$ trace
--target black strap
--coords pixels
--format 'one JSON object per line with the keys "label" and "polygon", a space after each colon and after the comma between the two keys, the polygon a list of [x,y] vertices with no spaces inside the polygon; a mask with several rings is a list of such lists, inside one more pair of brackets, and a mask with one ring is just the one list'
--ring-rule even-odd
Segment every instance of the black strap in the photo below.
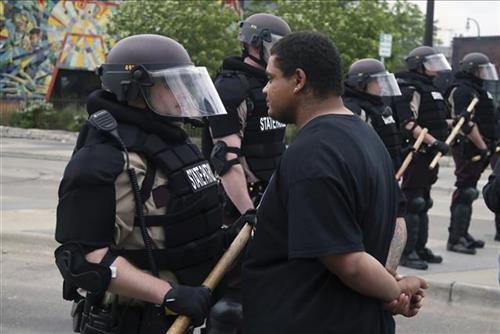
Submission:
{"label": "black strap", "polygon": [[156,173],[156,166],[148,161],[147,166],[145,177],[142,183],[140,192],[141,194],[142,202],[143,204],[149,199],[151,195],[155,177]]}
{"label": "black strap", "polygon": [[101,260],[99,264],[103,265],[109,268],[118,256],[114,251],[109,248],[108,248],[107,252]]}

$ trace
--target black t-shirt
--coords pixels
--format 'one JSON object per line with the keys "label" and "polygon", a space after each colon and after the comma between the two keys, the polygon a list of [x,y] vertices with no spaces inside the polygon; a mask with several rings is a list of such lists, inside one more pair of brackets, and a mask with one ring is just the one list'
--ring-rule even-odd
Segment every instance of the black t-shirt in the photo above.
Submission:
{"label": "black t-shirt", "polygon": [[243,285],[244,332],[248,334],[287,333],[394,333],[394,322],[391,314],[383,310],[381,301],[360,295],[346,286],[317,259],[322,255],[366,251],[382,263],[385,263],[395,226],[398,192],[391,160],[382,142],[374,131],[355,115],[326,115],[315,118],[303,127],[294,142],[283,155],[281,163],[272,178],[258,209],[258,223],[244,262]]}

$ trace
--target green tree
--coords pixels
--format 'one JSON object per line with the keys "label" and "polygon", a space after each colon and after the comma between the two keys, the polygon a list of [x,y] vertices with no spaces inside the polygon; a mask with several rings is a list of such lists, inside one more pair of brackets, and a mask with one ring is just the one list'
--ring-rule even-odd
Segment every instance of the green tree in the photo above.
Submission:
{"label": "green tree", "polygon": [[302,1],[278,0],[276,8],[269,10],[274,14],[282,17],[289,23],[293,31],[310,30],[321,32],[329,36],[336,44],[342,56],[344,71],[355,60],[363,58],[378,58],[379,33],[391,33],[393,38],[392,56],[385,60],[387,68],[393,70],[403,65],[404,56],[412,49],[422,43],[424,24],[424,17],[417,5],[401,0],[393,2],[368,0],[356,1],[335,0],[321,1],[314,0]]}
{"label": "green tree", "polygon": [[[388,69],[393,70],[402,67],[404,56],[412,49],[422,43],[424,27],[424,17],[418,6],[403,0],[389,1],[362,0],[358,1],[336,0],[312,0],[306,1],[279,0],[275,1],[254,1],[244,11],[244,15],[248,16],[256,12],[264,11],[283,17],[294,31],[308,30],[319,31],[329,36],[335,42],[341,53],[345,71],[354,60],[370,57],[378,58],[379,33],[389,33],[393,35],[392,56],[385,60]],[[233,9],[223,6],[220,2],[204,0],[168,0],[166,1],[125,1],[119,6],[118,11],[111,19],[108,31],[117,39],[140,33],[158,33],[174,38],[184,45],[197,65],[206,66],[213,75],[225,56],[239,53],[239,43],[237,39],[237,14]]]}
{"label": "green tree", "polygon": [[166,1],[126,1],[120,5],[116,14],[111,17],[108,32],[118,40],[131,35],[148,33],[161,34],[172,38],[183,44],[195,64],[201,66],[206,66],[210,73],[214,74],[225,56],[239,53],[239,43],[237,39],[237,28],[238,18],[237,13],[233,10],[213,1],[199,0],[168,0]]}

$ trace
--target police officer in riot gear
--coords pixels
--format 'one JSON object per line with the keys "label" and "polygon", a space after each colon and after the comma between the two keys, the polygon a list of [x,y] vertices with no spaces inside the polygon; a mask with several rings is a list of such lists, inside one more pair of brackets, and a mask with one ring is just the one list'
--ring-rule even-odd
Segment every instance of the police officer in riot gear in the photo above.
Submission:
{"label": "police officer in riot gear", "polygon": [[449,148],[445,141],[448,134],[448,110],[443,97],[433,83],[433,79],[439,71],[452,70],[445,57],[429,46],[421,46],[412,50],[405,60],[408,70],[396,73],[396,77],[403,95],[394,99],[394,107],[398,115],[402,132],[406,139],[407,145],[411,145],[419,135],[423,128],[428,128],[428,133],[425,137],[422,146],[403,175],[402,189],[407,199],[407,214],[406,218],[408,235],[407,244],[401,259],[401,265],[416,269],[427,269],[429,263],[442,263],[442,257],[434,254],[426,245],[428,238],[429,221],[428,212],[433,203],[430,194],[431,185],[437,181],[438,166],[432,170],[428,168],[436,152],[446,154]]}
{"label": "police officer in riot gear", "polygon": [[382,99],[385,97],[396,96],[400,96],[401,93],[396,81],[394,74],[388,72],[380,61],[367,58],[356,61],[350,66],[345,83],[345,91],[343,97],[344,105],[359,116],[373,127],[384,143],[393,161],[394,169],[397,170],[401,163],[401,148],[402,140],[400,131],[395,117],[390,106]]}
{"label": "police officer in riot gear", "polygon": [[[257,206],[272,174],[277,166],[281,156],[285,149],[285,125],[269,117],[266,98],[262,90],[268,81],[265,70],[272,45],[282,37],[292,31],[284,20],[274,15],[261,13],[252,15],[239,24],[239,37],[243,50],[242,55],[225,58],[214,83],[227,111],[227,115],[218,116],[209,119],[209,134],[203,137],[204,154],[211,157],[211,162],[222,183],[226,197],[225,212],[225,222],[229,225],[241,215]],[[234,329],[240,327],[242,314],[239,293],[239,278],[234,277],[233,281],[228,284],[235,289],[230,289],[225,296],[212,310],[209,319],[209,333],[233,333]]]}
{"label": "police officer in riot gear", "polygon": [[[471,236],[468,232],[472,213],[472,203],[478,196],[477,183],[482,173],[490,161],[497,160],[492,158],[496,151],[498,138],[497,121],[492,95],[483,88],[483,81],[488,80],[498,80],[496,69],[487,56],[481,53],[468,53],[460,63],[460,67],[455,76],[455,81],[449,88],[446,94],[451,107],[451,114],[457,121],[462,115],[466,120],[461,132],[452,148],[452,152],[455,163],[456,189],[453,194],[450,208],[451,212],[451,217],[447,247],[449,251],[467,254],[476,254],[476,248],[484,248],[484,241]],[[471,114],[465,111],[475,96],[479,100]],[[500,229],[500,217],[497,213],[495,217],[497,229]]]}
{"label": "police officer in riot gear", "polygon": [[87,105],[90,121],[81,129],[73,155],[65,170],[60,186],[55,239],[62,244],[55,252],[56,263],[64,279],[64,299],[73,300],[74,331],[85,333],[165,333],[177,314],[188,315],[196,326],[201,325],[211,303],[211,292],[200,284],[234,236],[233,231],[222,229],[222,207],[219,199],[217,181],[209,165],[195,145],[191,143],[178,122],[185,118],[224,114],[225,110],[205,67],[195,67],[183,46],[170,38],[158,35],[136,35],[121,40],[111,49],[105,63],[98,70],[103,89],[90,94]]}

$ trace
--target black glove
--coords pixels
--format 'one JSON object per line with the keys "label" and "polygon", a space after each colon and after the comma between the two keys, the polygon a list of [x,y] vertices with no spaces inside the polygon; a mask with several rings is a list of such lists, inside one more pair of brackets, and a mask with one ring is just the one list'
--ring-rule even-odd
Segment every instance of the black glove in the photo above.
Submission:
{"label": "black glove", "polygon": [[490,151],[490,156],[494,155],[496,153],[497,147],[498,144],[496,140],[492,140],[488,142],[487,143],[488,148]]}
{"label": "black glove", "polygon": [[448,152],[449,148],[449,145],[442,141],[436,140],[431,146],[431,148],[437,151],[442,153],[444,155]]}
{"label": "black glove", "polygon": [[167,310],[171,312],[188,316],[195,327],[202,325],[211,305],[211,291],[207,287],[201,286],[194,287],[182,285],[179,285],[171,283],[172,287],[165,295],[163,305]]}
{"label": "black glove", "polygon": [[257,221],[257,209],[249,209],[242,215],[232,224],[227,228],[226,233],[226,239],[227,247],[233,241],[246,223],[248,223],[252,226],[255,226]]}
{"label": "black glove", "polygon": [[406,158],[407,155],[412,152],[416,152],[415,148],[412,146],[406,146],[401,149],[401,155],[402,159]]}
{"label": "black glove", "polygon": [[488,160],[491,155],[491,151],[490,150],[486,148],[487,149],[477,149],[479,150],[479,154],[481,158],[480,159],[481,161],[485,161]]}
{"label": "black glove", "polygon": [[459,118],[457,118],[457,122],[458,120],[458,119],[463,117],[464,119],[464,123],[466,123],[470,122],[472,117],[472,113],[470,112],[465,112],[467,111],[463,112],[459,115]]}

